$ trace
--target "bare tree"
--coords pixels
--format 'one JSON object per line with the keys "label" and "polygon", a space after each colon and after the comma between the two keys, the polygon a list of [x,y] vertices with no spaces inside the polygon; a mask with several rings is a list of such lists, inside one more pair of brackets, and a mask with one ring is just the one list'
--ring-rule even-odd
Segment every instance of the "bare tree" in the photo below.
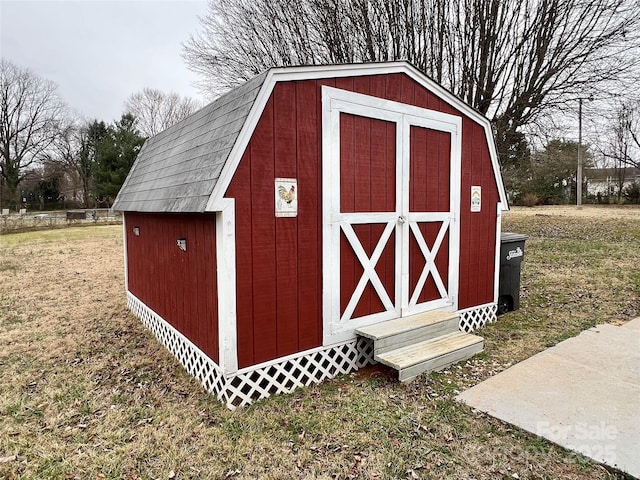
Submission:
{"label": "bare tree", "polygon": [[629,157],[629,164],[637,168],[640,168],[640,101],[630,102],[622,107],[622,111],[626,111],[626,114],[622,115],[623,120],[622,124],[630,138],[635,155],[634,158]]}
{"label": "bare tree", "polygon": [[144,88],[142,91],[132,94],[125,103],[125,113],[129,113],[136,118],[136,125],[141,134],[146,137],[150,137],[155,135],[178,122],[199,109],[201,105],[196,100],[186,97],[181,97],[178,93],[172,92],[167,94],[156,89],[148,88]]}
{"label": "bare tree", "polygon": [[621,102],[614,111],[614,115],[609,124],[610,132],[608,136],[608,142],[602,152],[611,168],[612,176],[612,180],[615,185],[615,191],[618,203],[620,203],[622,198],[623,190],[630,176],[630,170],[634,168],[640,168],[640,144],[638,144],[636,134],[638,126],[638,122],[637,118],[638,112],[632,102]]}
{"label": "bare tree", "polygon": [[[66,126],[56,141],[48,159],[50,163],[58,163],[70,181],[73,199],[79,201],[83,208],[89,208],[91,203],[91,196],[95,194],[93,182],[95,151],[90,138],[89,126],[77,121]],[[69,192],[63,192],[67,198]]]}
{"label": "bare tree", "polygon": [[201,18],[202,30],[182,46],[186,64],[202,78],[201,88],[213,97],[272,66],[406,59],[494,121],[496,126],[498,147],[504,162],[509,163],[522,139],[522,127],[535,122],[548,108],[562,108],[567,100],[631,79],[638,74],[640,17],[638,0],[299,0],[210,0],[208,13]]}
{"label": "bare tree", "polygon": [[66,115],[66,107],[58,95],[55,84],[38,76],[29,70],[18,66],[8,60],[0,59],[0,174],[9,192],[8,198],[19,203],[19,194],[18,187],[27,168],[35,162],[39,161],[60,134],[60,127]]}

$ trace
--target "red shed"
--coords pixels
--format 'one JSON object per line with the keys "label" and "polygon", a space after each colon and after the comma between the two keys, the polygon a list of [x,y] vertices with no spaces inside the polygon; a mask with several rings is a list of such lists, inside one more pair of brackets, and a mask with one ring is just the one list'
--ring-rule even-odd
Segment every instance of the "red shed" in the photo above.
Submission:
{"label": "red shed", "polygon": [[[482,349],[481,338],[466,333],[496,318],[501,213],[507,206],[489,120],[405,62],[276,68],[261,74],[145,143],[113,206],[124,213],[126,284],[129,307],[206,387],[229,406],[247,404],[253,399],[317,382],[379,360],[399,369],[403,381],[425,369],[439,368]],[[419,364],[407,361],[408,350],[419,351]]]}

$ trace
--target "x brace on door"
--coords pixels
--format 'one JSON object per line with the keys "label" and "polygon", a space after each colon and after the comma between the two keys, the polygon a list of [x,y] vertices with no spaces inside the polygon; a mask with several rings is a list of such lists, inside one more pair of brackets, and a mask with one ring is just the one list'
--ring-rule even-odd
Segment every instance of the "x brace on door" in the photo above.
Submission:
{"label": "x brace on door", "polygon": [[370,281],[375,291],[379,297],[387,311],[394,310],[395,308],[394,304],[389,297],[375,269],[375,267],[395,227],[395,221],[390,221],[387,224],[370,258],[366,253],[352,227],[350,223],[342,223],[341,227],[355,254],[364,270],[355,290],[340,320],[343,322],[350,319],[363,293],[368,281]]}
{"label": "x brace on door", "polygon": [[[324,86],[322,90],[323,114],[323,197],[323,343],[327,345],[353,338],[355,328],[437,308],[457,309],[459,226],[455,218],[459,218],[461,135],[462,122],[460,117],[379,98]],[[342,114],[384,121],[395,125],[395,196],[390,208],[388,203],[384,211],[341,210],[341,118]],[[448,198],[446,202],[448,211],[411,211],[409,195],[410,173],[409,157],[411,149],[410,133],[413,126],[449,134]],[[352,278],[353,291],[341,291],[341,235],[347,241],[357,262],[363,268],[358,278]],[[353,225],[384,225],[381,237],[368,239],[375,247],[369,256]],[[396,238],[393,242],[393,280],[396,286],[389,285],[389,264],[386,265],[386,288],[376,269],[382,256],[389,258],[387,252],[391,238]],[[360,311],[359,303],[369,284],[371,293],[379,297],[382,311],[372,309],[369,313],[354,317],[354,312]],[[410,237],[414,238],[418,246],[411,255],[421,255],[425,262],[418,267],[414,261],[411,268],[421,268],[414,285],[410,287],[409,258]],[[430,246],[420,229],[425,223],[438,224],[439,230]],[[436,300],[420,300],[430,276],[434,280]],[[438,271],[436,260],[440,251],[447,251],[447,271]],[[346,303],[341,310],[341,296]]]}
{"label": "x brace on door", "polygon": [[410,228],[417,242],[425,261],[425,266],[424,266],[413,293],[409,301],[409,306],[415,306],[418,298],[423,289],[429,274],[431,274],[437,287],[439,293],[442,298],[448,297],[448,293],[436,266],[435,259],[449,227],[449,221],[443,219],[442,224],[433,245],[431,249],[429,249],[424,238],[418,226],[418,222],[409,222]]}

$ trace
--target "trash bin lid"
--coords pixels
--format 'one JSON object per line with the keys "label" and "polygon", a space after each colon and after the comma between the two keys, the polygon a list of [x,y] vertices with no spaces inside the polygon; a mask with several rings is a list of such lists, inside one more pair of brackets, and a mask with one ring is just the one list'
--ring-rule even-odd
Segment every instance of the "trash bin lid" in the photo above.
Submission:
{"label": "trash bin lid", "polygon": [[507,243],[524,241],[528,239],[529,238],[527,235],[509,232],[503,232],[501,235],[501,243]]}

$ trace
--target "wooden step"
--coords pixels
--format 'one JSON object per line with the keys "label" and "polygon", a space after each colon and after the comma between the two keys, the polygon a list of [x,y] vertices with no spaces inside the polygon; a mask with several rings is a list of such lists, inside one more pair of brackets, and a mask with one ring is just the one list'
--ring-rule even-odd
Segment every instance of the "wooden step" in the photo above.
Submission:
{"label": "wooden step", "polygon": [[374,340],[374,353],[378,354],[451,333],[459,332],[459,314],[440,310],[431,311],[363,327],[355,331],[359,335]]}
{"label": "wooden step", "polygon": [[438,370],[463,360],[467,359],[483,350],[483,341],[482,337],[462,332],[448,334],[432,339],[419,342],[375,355],[375,360],[399,371],[399,380],[404,382],[409,381],[426,371]]}

